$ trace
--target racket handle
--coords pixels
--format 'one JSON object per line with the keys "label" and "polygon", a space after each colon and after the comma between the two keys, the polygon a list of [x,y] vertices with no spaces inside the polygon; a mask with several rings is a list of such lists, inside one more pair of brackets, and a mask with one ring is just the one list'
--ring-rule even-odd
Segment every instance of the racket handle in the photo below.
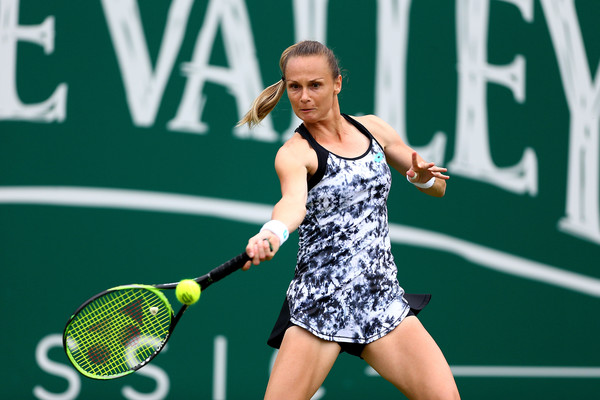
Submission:
{"label": "racket handle", "polygon": [[250,257],[244,252],[226,262],[210,271],[209,273],[201,277],[196,280],[200,285],[202,290],[206,289],[210,285],[222,279],[232,273],[242,268],[246,262],[250,260]]}

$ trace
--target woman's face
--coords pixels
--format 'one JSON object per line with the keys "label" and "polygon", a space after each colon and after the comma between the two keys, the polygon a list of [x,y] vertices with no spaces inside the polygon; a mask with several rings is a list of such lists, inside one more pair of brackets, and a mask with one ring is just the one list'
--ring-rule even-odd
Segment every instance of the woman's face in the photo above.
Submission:
{"label": "woman's face", "polygon": [[341,76],[333,79],[329,65],[325,56],[317,55],[312,56],[299,56],[289,59],[286,66],[285,71],[286,86],[289,100],[296,115],[305,122],[312,123],[321,121],[331,116],[333,111],[339,114],[339,107],[337,101],[337,95],[341,89]]}

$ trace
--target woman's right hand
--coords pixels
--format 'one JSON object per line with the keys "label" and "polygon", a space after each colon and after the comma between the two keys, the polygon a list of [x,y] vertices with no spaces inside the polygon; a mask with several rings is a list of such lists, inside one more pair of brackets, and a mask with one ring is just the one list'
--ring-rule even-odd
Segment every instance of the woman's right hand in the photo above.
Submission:
{"label": "woman's right hand", "polygon": [[246,270],[250,269],[251,265],[259,265],[261,262],[271,260],[280,248],[279,238],[274,234],[268,230],[264,230],[253,237],[249,239],[246,249],[246,254],[252,259],[243,266],[242,270]]}

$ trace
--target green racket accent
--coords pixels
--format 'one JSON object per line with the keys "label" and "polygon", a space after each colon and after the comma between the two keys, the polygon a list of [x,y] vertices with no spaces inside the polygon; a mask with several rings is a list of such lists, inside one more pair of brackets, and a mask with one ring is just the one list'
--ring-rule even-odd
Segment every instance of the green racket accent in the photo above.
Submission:
{"label": "green racket accent", "polygon": [[170,328],[174,313],[164,294],[154,287],[146,285],[127,285],[110,289],[96,296],[80,307],[72,317],[65,328],[63,339],[67,356],[80,373],[88,377],[96,379],[112,379],[132,373],[150,361],[163,347],[170,334]]}

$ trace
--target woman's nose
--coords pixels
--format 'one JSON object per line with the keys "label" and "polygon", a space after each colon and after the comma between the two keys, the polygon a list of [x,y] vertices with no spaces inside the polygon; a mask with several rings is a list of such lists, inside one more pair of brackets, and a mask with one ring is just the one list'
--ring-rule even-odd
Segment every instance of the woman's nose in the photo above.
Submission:
{"label": "woman's nose", "polygon": [[309,97],[308,91],[305,87],[302,91],[301,98],[299,99],[303,102],[306,102],[310,100],[310,95]]}

